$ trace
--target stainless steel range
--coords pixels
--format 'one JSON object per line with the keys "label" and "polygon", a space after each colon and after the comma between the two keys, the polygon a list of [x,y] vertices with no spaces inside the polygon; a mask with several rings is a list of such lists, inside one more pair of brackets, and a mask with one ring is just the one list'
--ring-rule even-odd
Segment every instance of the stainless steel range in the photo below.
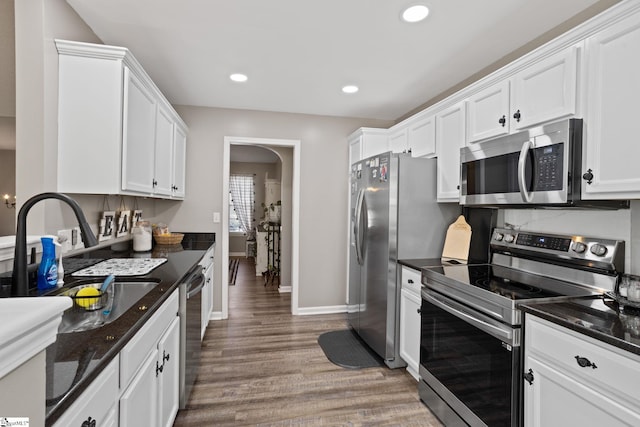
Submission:
{"label": "stainless steel range", "polygon": [[481,264],[436,267],[422,270],[422,284],[420,372],[419,396],[447,426],[517,426],[521,423],[520,396],[522,381],[520,345],[522,316],[518,306],[523,303],[560,300],[578,296],[588,296],[614,290],[618,274],[624,272],[624,242],[608,239],[555,235],[507,229],[495,229],[491,239],[491,264]]}

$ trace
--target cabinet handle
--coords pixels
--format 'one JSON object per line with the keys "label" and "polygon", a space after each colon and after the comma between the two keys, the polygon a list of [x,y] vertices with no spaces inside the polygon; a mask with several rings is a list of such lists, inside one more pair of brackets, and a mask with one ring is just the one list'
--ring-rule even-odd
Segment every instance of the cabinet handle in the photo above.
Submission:
{"label": "cabinet handle", "polygon": [[518,110],[514,113],[513,118],[518,122],[520,122],[521,117],[521,113],[520,110]]}
{"label": "cabinet handle", "polygon": [[590,367],[593,369],[597,369],[597,366],[588,359],[577,355],[576,354],[575,358],[579,366],[584,368],[585,367]]}
{"label": "cabinet handle", "polygon": [[160,374],[158,373],[162,373],[163,369],[163,365],[160,365],[157,360],[156,363],[156,370],[155,368],[156,377]]}
{"label": "cabinet handle", "polygon": [[[165,361],[169,361],[170,359],[170,354],[168,353],[165,354],[165,352],[163,349],[163,362]],[[164,366],[164,362],[163,365],[161,366]]]}
{"label": "cabinet handle", "polygon": [[506,117],[504,114],[498,121],[499,125],[500,123],[502,127],[505,127],[506,123]]}
{"label": "cabinet handle", "polygon": [[588,169],[587,172],[582,175],[582,178],[587,181],[587,184],[592,184],[594,176],[592,172],[593,172],[592,169]]}
{"label": "cabinet handle", "polygon": [[415,283],[414,282],[412,279],[408,279],[408,283],[411,284]]}
{"label": "cabinet handle", "polygon": [[417,311],[418,314],[421,314],[421,308],[418,308]]}
{"label": "cabinet handle", "polygon": [[153,179],[152,182],[152,186],[155,187],[156,187],[158,183],[157,184],[157,180]]}
{"label": "cabinet handle", "polygon": [[532,369],[531,370],[530,368],[528,372],[524,374],[523,378],[524,378],[531,386],[534,380],[534,377]]}
{"label": "cabinet handle", "polygon": [[91,417],[88,417],[88,419],[82,423],[81,427],[96,427],[96,420]]}

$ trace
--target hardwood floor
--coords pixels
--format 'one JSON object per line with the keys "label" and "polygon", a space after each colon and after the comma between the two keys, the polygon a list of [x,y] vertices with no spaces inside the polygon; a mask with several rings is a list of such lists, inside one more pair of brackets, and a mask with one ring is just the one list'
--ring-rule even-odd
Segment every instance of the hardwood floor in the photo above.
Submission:
{"label": "hardwood floor", "polygon": [[229,287],[229,320],[211,322],[204,338],[200,371],[186,410],[179,411],[174,426],[242,426],[441,426],[436,417],[419,401],[416,382],[404,369],[370,368],[359,370],[344,369],[328,361],[317,343],[318,336],[324,332],[347,328],[345,314],[305,316],[291,316],[290,311],[290,294],[279,294],[276,286],[265,286],[262,277],[256,277],[251,261],[242,259],[235,286]]}

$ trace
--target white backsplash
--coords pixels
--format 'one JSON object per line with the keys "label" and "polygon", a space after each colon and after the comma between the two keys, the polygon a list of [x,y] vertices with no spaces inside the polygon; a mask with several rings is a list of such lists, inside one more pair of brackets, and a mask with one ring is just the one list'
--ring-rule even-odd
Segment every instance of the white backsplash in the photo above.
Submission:
{"label": "white backsplash", "polygon": [[510,224],[517,229],[564,234],[574,234],[592,237],[604,237],[625,241],[625,273],[640,274],[640,201],[631,201],[631,209],[613,210],[580,210],[558,209],[502,209],[498,218],[498,225],[503,226]]}

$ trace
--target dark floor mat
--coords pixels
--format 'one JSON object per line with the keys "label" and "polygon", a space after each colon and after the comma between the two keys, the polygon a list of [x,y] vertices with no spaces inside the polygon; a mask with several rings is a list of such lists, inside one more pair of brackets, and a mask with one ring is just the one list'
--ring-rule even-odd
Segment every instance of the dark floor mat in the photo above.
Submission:
{"label": "dark floor mat", "polygon": [[318,338],[318,343],[324,352],[327,358],[333,363],[344,368],[351,369],[357,369],[383,366],[383,360],[371,350],[350,328],[346,330],[333,331],[322,334]]}

